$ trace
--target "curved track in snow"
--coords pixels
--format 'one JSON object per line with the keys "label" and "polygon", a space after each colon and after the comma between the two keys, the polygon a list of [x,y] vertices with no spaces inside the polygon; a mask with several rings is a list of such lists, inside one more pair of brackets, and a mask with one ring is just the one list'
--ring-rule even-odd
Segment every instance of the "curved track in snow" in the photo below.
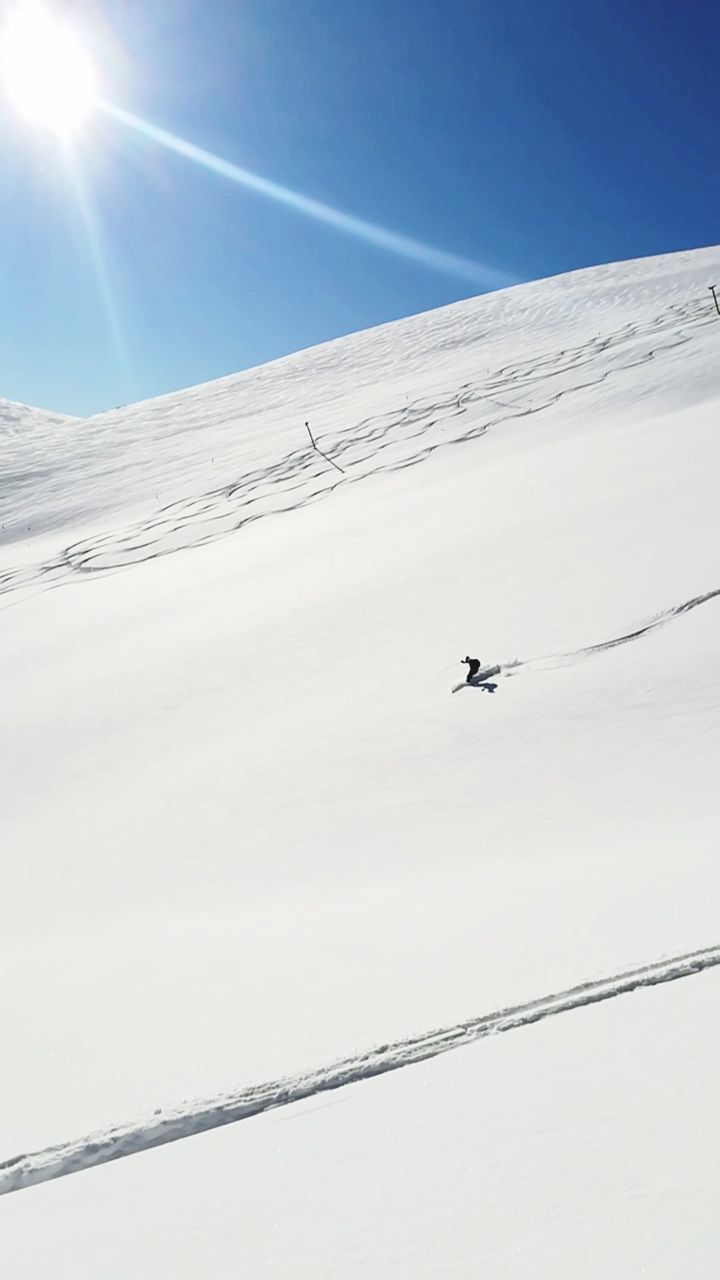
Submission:
{"label": "curved track in snow", "polygon": [[[169,503],[141,520],[71,543],[49,559],[0,571],[0,596],[52,588],[91,575],[115,571],[180,551],[212,543],[261,518],[297,510],[331,495],[340,486],[359,482],[377,474],[403,470],[426,460],[440,449],[469,442],[506,423],[539,414],[562,399],[604,383],[610,377],[638,367],[692,341],[693,332],[709,323],[701,306],[695,302],[673,307],[643,324],[628,324],[576,346],[525,359],[487,372],[485,377],[359,422],[334,437],[325,434],[320,442],[328,457],[346,471],[341,478],[308,446],[241,475],[225,485]],[[471,412],[471,422],[455,424]]]}
{"label": "curved track in snow", "polygon": [[485,1037],[524,1027],[555,1015],[599,1003],[636,990],[680,979],[720,965],[720,945],[665,959],[612,976],[581,984],[528,1002],[478,1016],[453,1025],[389,1044],[310,1072],[255,1086],[171,1111],[155,1113],[148,1119],[13,1158],[0,1165],[0,1194],[5,1194],[107,1163],[216,1128],[417,1063]]}
{"label": "curved track in snow", "polygon": [[500,664],[498,671],[511,671],[518,668],[538,666],[546,669],[570,665],[589,657],[596,656],[639,639],[720,596],[720,588],[715,588],[675,605],[660,611],[645,622],[620,635],[573,650],[530,659],[520,659]]}

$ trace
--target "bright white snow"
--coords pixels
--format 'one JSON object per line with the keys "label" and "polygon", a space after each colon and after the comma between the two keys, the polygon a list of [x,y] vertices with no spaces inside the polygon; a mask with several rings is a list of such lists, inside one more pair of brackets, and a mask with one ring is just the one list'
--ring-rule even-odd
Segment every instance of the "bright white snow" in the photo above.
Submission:
{"label": "bright white snow", "polygon": [[573,1013],[460,1050],[435,1061],[165,1148],[0,1199],[2,1254],[7,1273],[39,1280],[50,1272],[58,1280],[127,1280],[131,1275],[193,1280],[209,1275],[248,1275],[256,1280],[397,1277],[413,1280],[489,1276],[496,1280],[564,1280],[715,1279],[718,1273],[717,1214],[717,1136],[720,1119],[713,1038],[720,979],[710,974]]}
{"label": "bright white snow", "polygon": [[[716,944],[719,737],[720,545],[717,496],[720,325],[707,290],[720,266],[720,250],[710,249],[584,271],[492,295],[337,342],[235,377],[80,423],[28,418],[21,431],[0,421],[3,478],[0,559],[1,780],[0,1023],[3,1027],[1,1160],[128,1120],[146,1111],[260,1082],[671,954]],[[465,652],[502,666],[495,693],[470,688],[450,697]],[[345,478],[311,452],[306,418]],[[664,623],[616,647],[595,649],[661,616]],[[592,1027],[599,1010],[573,1016]],[[464,1057],[481,1062],[483,1043]]]}
{"label": "bright white snow", "polygon": [[720,965],[720,946],[662,960],[514,1006],[372,1049],[338,1062],[205,1100],[197,1100],[178,1108],[160,1109],[131,1124],[120,1125],[31,1153],[23,1153],[0,1164],[0,1196],[140,1153],[261,1114],[269,1110],[294,1105],[301,1101],[422,1062],[479,1039],[507,1032],[646,988],[692,976]]}

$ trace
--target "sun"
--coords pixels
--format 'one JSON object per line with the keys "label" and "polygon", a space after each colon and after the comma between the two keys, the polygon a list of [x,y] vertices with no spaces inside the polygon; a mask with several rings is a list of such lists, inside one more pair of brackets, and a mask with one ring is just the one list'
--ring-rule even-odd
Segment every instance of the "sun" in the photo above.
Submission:
{"label": "sun", "polygon": [[91,58],[66,20],[33,0],[27,0],[8,15],[0,34],[0,74],[8,96],[18,113],[31,123],[51,130],[63,138],[76,134],[86,121],[97,100],[97,81]]}

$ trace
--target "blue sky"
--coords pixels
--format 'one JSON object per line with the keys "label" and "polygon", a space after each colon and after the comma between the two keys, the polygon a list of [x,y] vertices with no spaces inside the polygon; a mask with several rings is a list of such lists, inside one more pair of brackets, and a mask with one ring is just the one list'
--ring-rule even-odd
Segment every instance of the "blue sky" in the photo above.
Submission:
{"label": "blue sky", "polygon": [[[106,98],[142,118],[248,170],[366,220],[522,280],[605,261],[716,243],[720,194],[717,130],[717,51],[720,46],[720,8],[703,0],[623,0],[588,6],[573,0],[217,0],[142,0],[76,0],[72,8],[96,54]],[[478,293],[480,283],[377,249],[209,171],[99,112],[75,146],[75,180],[55,139],[16,120],[0,102],[0,396],[82,415],[216,377],[358,329]]]}

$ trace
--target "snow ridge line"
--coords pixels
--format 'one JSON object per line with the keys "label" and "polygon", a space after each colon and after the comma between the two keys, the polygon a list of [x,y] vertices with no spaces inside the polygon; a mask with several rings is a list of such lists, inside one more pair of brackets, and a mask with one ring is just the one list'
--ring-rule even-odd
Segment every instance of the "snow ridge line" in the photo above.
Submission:
{"label": "snow ridge line", "polygon": [[255,1086],[166,1113],[157,1112],[146,1120],[12,1158],[0,1164],[0,1194],[6,1194],[132,1155],[238,1121],[422,1061],[488,1036],[530,1025],[551,1016],[604,1001],[640,989],[683,978],[720,965],[720,945],[665,959],[612,976],[571,987],[566,990],[377,1048],[308,1073]]}

